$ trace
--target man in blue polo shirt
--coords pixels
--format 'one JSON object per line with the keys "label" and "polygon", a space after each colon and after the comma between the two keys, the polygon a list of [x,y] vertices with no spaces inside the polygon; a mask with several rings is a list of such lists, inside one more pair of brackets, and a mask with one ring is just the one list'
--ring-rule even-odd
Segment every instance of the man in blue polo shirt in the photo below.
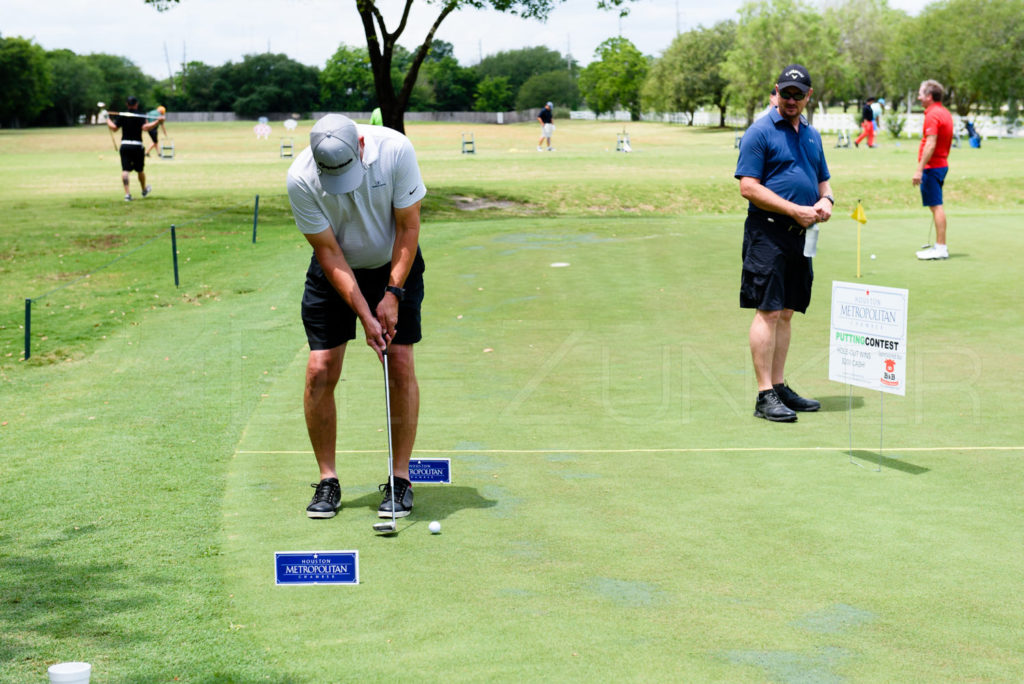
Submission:
{"label": "man in blue polo shirt", "polygon": [[743,136],[735,176],[740,182],[741,195],[749,201],[742,251],[743,267],[740,297],[741,307],[756,309],[749,333],[749,342],[759,391],[753,415],[775,422],[794,422],[797,418],[796,411],[818,411],[820,402],[799,396],[785,381],[785,365],[791,337],[791,321],[795,311],[805,312],[810,300],[813,277],[811,258],[803,255],[806,229],[830,219],[834,202],[820,134],[808,124],[802,113],[813,91],[809,75],[803,65],[786,66],[777,80],[778,107],[754,123]]}

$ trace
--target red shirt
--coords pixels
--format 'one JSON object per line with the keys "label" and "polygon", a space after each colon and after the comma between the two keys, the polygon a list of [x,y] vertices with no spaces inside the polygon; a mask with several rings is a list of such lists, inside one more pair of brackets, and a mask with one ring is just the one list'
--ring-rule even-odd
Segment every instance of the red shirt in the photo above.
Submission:
{"label": "red shirt", "polygon": [[919,148],[918,161],[921,160],[927,136],[936,135],[936,146],[928,163],[924,168],[942,168],[948,166],[948,156],[953,134],[953,121],[950,112],[940,103],[933,103],[926,109],[921,143]]}

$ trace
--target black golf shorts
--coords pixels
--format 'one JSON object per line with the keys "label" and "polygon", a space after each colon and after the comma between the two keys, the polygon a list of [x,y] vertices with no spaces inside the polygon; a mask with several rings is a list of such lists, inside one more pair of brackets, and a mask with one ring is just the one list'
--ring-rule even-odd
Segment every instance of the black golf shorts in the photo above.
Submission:
{"label": "black golf shorts", "polygon": [[120,152],[122,171],[129,172],[133,171],[140,172],[144,171],[144,149],[142,143],[139,144],[121,145]]}
{"label": "black golf shorts", "polygon": [[810,301],[813,279],[813,269],[811,259],[803,255],[804,229],[790,219],[777,215],[771,217],[750,213],[746,220],[742,250],[743,266],[740,296],[740,307],[769,311],[788,309],[804,313]]}
{"label": "black golf shorts", "polygon": [[[308,268],[301,309],[307,339],[311,350],[325,350],[337,347],[356,337],[357,316],[328,280],[314,254]],[[425,264],[419,247],[404,286],[405,297],[399,304],[395,338],[391,341],[396,344],[413,344],[422,340],[421,325],[421,307],[424,295],[424,285],[423,276]],[[391,263],[374,269],[353,269],[360,291],[373,312],[382,298],[389,280]]]}

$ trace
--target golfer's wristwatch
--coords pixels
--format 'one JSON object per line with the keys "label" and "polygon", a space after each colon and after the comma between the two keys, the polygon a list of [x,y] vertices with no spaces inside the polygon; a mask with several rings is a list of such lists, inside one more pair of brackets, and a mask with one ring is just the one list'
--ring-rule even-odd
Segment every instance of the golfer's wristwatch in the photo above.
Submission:
{"label": "golfer's wristwatch", "polygon": [[833,196],[828,194],[822,196],[822,198],[827,199],[828,199],[833,206],[834,206],[835,202],[835,200]]}
{"label": "golfer's wristwatch", "polygon": [[399,302],[403,302],[405,295],[405,289],[395,286],[389,285],[385,289],[386,292],[389,292],[395,296]]}

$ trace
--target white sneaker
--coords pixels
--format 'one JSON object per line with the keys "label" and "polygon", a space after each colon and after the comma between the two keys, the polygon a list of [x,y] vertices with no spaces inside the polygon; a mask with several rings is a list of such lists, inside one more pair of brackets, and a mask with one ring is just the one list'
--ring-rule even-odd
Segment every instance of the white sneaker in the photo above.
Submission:
{"label": "white sneaker", "polygon": [[919,260],[932,260],[947,259],[949,255],[947,245],[935,245],[931,247],[917,252],[916,255]]}
{"label": "white sneaker", "polygon": [[543,151],[543,148],[540,146],[538,146],[537,149],[537,151]]}

